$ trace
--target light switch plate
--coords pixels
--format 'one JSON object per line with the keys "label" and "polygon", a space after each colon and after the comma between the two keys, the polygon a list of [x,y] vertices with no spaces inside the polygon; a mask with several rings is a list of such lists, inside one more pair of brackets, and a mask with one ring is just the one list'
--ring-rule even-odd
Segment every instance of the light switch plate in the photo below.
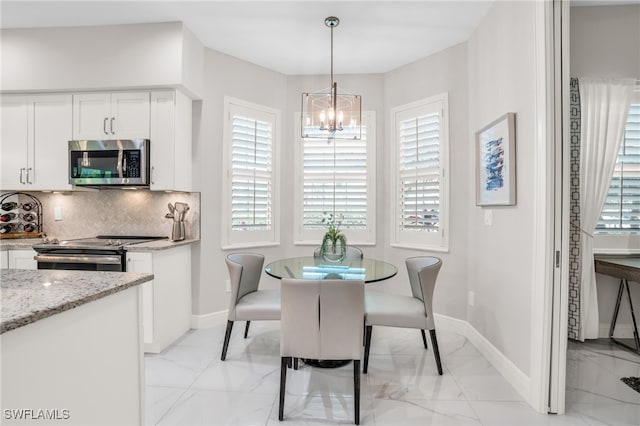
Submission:
{"label": "light switch plate", "polygon": [[487,210],[484,211],[484,224],[488,226],[491,226],[492,224],[492,210],[487,209]]}
{"label": "light switch plate", "polygon": [[54,220],[57,221],[61,221],[63,218],[63,214],[62,207],[55,207],[54,210]]}

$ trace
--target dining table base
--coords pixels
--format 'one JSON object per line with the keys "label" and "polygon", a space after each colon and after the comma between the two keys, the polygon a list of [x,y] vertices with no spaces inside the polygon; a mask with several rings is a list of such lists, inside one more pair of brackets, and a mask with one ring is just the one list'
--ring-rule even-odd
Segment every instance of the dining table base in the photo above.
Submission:
{"label": "dining table base", "polygon": [[337,368],[348,364],[353,360],[328,360],[306,359],[301,359],[306,364],[314,367],[325,368]]}

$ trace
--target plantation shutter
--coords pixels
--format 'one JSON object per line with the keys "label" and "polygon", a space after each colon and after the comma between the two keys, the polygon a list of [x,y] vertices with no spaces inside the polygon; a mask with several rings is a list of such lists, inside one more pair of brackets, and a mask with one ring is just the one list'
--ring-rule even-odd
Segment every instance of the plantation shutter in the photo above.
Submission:
{"label": "plantation shutter", "polygon": [[400,205],[397,211],[400,215],[398,219],[401,229],[405,231],[438,232],[440,227],[440,131],[440,113],[431,113],[399,122],[399,154],[398,179],[400,195],[398,198]]}
{"label": "plantation shutter", "polygon": [[272,224],[272,184],[272,149],[273,127],[271,123],[237,115],[233,115],[232,120],[231,200],[231,219],[233,231],[264,231],[271,230]]}
{"label": "plantation shutter", "polygon": [[625,127],[624,138],[621,145],[611,182],[608,195],[603,206],[596,230],[602,232],[624,230],[640,230],[640,104],[632,104],[630,109]]}
{"label": "plantation shutter", "polygon": [[361,140],[346,139],[334,140],[329,142],[321,139],[303,139],[303,217],[302,226],[304,230],[324,229],[323,218],[329,213],[333,213],[340,223],[340,230],[357,230],[367,229],[368,219],[368,169],[366,129],[363,125]]}

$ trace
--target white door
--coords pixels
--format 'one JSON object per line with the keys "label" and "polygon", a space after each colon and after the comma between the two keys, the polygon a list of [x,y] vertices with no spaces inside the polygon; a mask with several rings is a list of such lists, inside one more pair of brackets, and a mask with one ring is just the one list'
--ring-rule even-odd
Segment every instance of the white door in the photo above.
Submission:
{"label": "white door", "polygon": [[110,123],[111,95],[108,93],[88,93],[73,95],[73,140],[94,140],[113,139],[110,130]]}
{"label": "white door", "polygon": [[[144,344],[152,344],[154,340],[154,280],[141,284],[143,311],[143,322]],[[129,252],[127,255],[127,272],[144,273],[153,273],[153,258],[151,253],[145,253]]]}
{"label": "white door", "polygon": [[151,156],[150,160],[151,174],[151,181],[150,185],[152,190],[174,190],[175,158],[174,154],[175,132],[175,93],[172,91],[162,91],[151,93],[151,121],[152,125],[151,132],[151,142],[152,146],[150,150]]}
{"label": "white door", "polygon": [[26,181],[28,128],[28,105],[26,96],[3,95],[1,101],[1,123],[0,150],[1,154],[0,171],[0,187],[4,190],[16,190],[23,189]]}
{"label": "white door", "polygon": [[9,268],[14,269],[20,269],[37,270],[37,262],[34,258],[36,254],[35,250],[29,249],[27,250],[10,250],[8,260],[9,264]]}
{"label": "white door", "polygon": [[111,139],[149,139],[150,135],[150,92],[135,92],[133,93],[113,93],[111,99],[111,114],[109,118],[109,130],[111,133]]}
{"label": "white door", "polygon": [[68,142],[72,137],[72,95],[41,95],[30,97],[30,117],[34,121],[30,127],[33,131],[33,137],[29,139],[33,145],[30,154],[29,174],[29,190],[67,190],[72,188],[69,183],[68,150]]}

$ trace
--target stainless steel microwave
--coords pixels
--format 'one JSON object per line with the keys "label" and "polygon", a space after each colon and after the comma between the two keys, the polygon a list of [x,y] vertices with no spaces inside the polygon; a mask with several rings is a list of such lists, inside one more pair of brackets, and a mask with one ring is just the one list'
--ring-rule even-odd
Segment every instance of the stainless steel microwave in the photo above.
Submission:
{"label": "stainless steel microwave", "polygon": [[149,170],[149,160],[150,141],[146,139],[124,140],[79,140],[69,141],[69,182],[74,185],[91,186],[148,186],[150,181]]}

